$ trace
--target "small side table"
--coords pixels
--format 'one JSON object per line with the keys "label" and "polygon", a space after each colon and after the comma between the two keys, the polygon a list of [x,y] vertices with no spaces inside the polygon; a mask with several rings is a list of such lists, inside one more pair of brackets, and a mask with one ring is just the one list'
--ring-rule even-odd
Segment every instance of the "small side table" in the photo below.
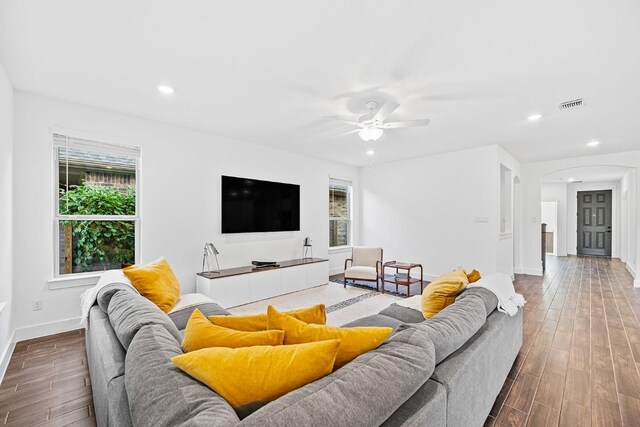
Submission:
{"label": "small side table", "polygon": [[[395,261],[390,261],[383,264],[382,275],[382,293],[384,293],[384,282],[396,284],[396,292],[398,292],[398,285],[407,286],[407,297],[411,296],[410,291],[410,286],[414,283],[420,282],[421,294],[423,291],[423,268],[421,264],[415,263],[403,263]],[[385,277],[385,270],[389,268],[395,269],[394,280],[387,280]],[[411,269],[420,268],[420,278],[411,278]],[[406,273],[400,273],[400,270],[406,271]]]}

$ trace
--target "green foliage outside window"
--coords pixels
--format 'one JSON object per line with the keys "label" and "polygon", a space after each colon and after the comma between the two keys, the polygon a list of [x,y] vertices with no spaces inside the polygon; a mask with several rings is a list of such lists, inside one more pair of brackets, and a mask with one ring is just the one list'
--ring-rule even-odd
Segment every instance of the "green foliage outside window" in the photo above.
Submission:
{"label": "green foliage outside window", "polygon": [[[80,271],[89,271],[96,270],[96,264],[102,265],[103,269],[115,264],[134,263],[135,259],[135,221],[64,220],[60,222],[61,227],[71,226],[73,242],[73,264],[79,267]],[[120,189],[112,187],[86,185],[70,186],[68,191],[61,189],[59,199],[60,215],[135,215],[135,187]]]}

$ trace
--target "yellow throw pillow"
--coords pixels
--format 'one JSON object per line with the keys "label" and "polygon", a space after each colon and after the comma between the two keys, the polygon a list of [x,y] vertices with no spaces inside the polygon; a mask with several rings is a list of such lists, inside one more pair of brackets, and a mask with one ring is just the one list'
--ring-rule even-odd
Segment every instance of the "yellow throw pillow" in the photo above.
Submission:
{"label": "yellow throw pillow", "polygon": [[360,355],[380,346],[393,331],[391,327],[358,327],[344,328],[321,325],[307,324],[287,314],[279,312],[270,305],[267,311],[269,329],[285,330],[285,344],[296,344],[335,339],[339,339],[341,343],[335,362],[335,369],[340,368]]}
{"label": "yellow throw pillow", "polygon": [[[209,320],[216,325],[238,330],[243,331],[262,331],[267,330],[268,326],[267,318],[267,314],[245,315],[235,315],[229,316],[219,315],[209,316]],[[318,324],[322,325],[326,324],[325,304],[321,304],[310,307],[284,312],[287,314],[306,323]]]}
{"label": "yellow throw pillow", "polygon": [[220,347],[237,348],[264,345],[282,345],[284,338],[284,331],[269,331],[247,332],[226,328],[212,324],[198,309],[195,309],[192,314],[186,326],[182,343],[182,347],[185,352],[189,352],[209,347]]}
{"label": "yellow throw pillow", "polygon": [[203,349],[173,357],[172,362],[189,375],[205,384],[225,399],[236,409],[256,401],[272,401],[287,393],[325,376],[331,373],[340,344],[340,340],[328,340],[309,344],[274,346],[257,346],[234,349],[217,347]]}
{"label": "yellow throw pillow", "polygon": [[471,283],[475,282],[479,280],[480,280],[481,276],[480,272],[475,269],[474,269],[469,273],[467,274],[468,282]]}
{"label": "yellow throw pillow", "polygon": [[163,312],[168,313],[176,304],[180,296],[180,285],[168,262],[162,257],[155,261],[145,265],[136,265],[127,267],[123,269],[123,273],[127,276],[139,293],[157,305]]}
{"label": "yellow throw pillow", "polygon": [[455,302],[455,298],[461,291],[465,289],[469,282],[465,270],[458,270],[444,275],[436,279],[425,288],[422,295],[421,306],[424,317],[428,319],[434,316],[449,305]]}

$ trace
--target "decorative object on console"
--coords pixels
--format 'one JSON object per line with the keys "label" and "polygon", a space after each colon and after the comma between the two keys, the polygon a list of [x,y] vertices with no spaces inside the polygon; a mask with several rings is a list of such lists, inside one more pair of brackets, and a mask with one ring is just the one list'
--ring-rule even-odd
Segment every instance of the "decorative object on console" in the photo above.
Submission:
{"label": "decorative object on console", "polygon": [[271,267],[279,267],[279,265],[277,261],[267,260],[255,260],[251,262],[256,268]]}
{"label": "decorative object on console", "polygon": [[304,239],[303,248],[303,259],[306,259],[313,258],[312,240],[309,236]]}
{"label": "decorative object on console", "polygon": [[[203,262],[203,272],[220,273],[220,268],[217,255],[220,253],[215,246],[211,243],[205,243],[204,249]],[[214,256],[216,261],[217,270],[211,270],[209,264],[209,260],[211,256]],[[206,261],[207,270],[205,271],[205,263]]]}

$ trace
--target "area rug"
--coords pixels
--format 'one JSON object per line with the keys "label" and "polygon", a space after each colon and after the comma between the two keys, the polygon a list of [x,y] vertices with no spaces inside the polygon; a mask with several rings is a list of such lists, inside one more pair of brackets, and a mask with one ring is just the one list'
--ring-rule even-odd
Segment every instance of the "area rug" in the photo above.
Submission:
{"label": "area rug", "polygon": [[[395,290],[395,284],[387,282],[384,283],[385,293],[405,298],[407,297],[407,287],[402,285],[398,286],[398,291]],[[351,279],[347,283],[347,288],[352,287],[358,288],[376,291],[376,286],[375,282],[363,281],[357,281],[354,283]],[[413,296],[420,293],[420,282],[411,285],[411,296]],[[346,281],[343,279],[334,279],[334,282],[344,285]],[[393,276],[389,275],[386,275],[387,280],[393,280]],[[427,283],[425,281],[423,287],[426,287]]]}
{"label": "area rug", "polygon": [[278,309],[284,311],[319,304],[325,304],[327,315],[327,325],[339,326],[369,315],[377,313],[401,298],[390,294],[382,294],[371,289],[348,286],[344,288],[342,284],[330,281],[328,284],[240,306],[228,309],[233,314],[243,314],[264,313],[268,305],[272,305]]}

